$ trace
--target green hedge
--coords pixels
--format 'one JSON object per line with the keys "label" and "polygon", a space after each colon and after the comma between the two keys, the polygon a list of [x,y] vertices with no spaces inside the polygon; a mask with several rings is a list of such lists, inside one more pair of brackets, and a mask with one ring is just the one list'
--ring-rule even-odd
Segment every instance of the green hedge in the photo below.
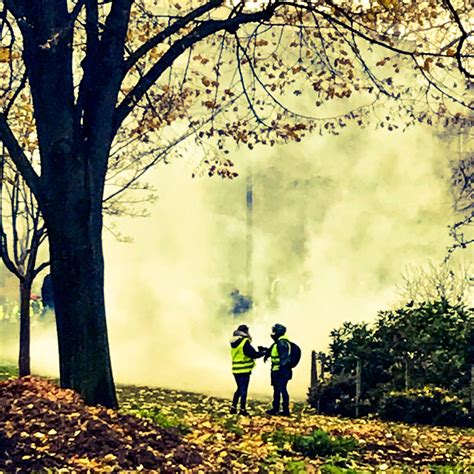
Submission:
{"label": "green hedge", "polygon": [[382,398],[379,410],[379,415],[382,419],[401,422],[429,424],[433,425],[472,426],[473,421],[468,409],[463,401],[458,397],[446,390],[438,387],[425,387],[422,389],[413,389],[402,392],[390,392]]}

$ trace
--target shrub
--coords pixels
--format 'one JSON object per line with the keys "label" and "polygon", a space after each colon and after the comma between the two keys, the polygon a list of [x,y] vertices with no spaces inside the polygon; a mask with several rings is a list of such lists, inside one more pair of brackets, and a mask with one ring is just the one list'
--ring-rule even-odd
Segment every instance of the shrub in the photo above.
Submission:
{"label": "shrub", "polygon": [[[361,363],[361,396],[359,410],[361,416],[377,412],[382,405],[385,418],[426,423],[453,424],[464,424],[465,415],[461,400],[457,398],[453,399],[454,394],[467,401],[469,397],[470,367],[472,356],[472,325],[474,310],[461,303],[452,304],[445,300],[415,303],[411,302],[399,309],[380,312],[374,325],[346,323],[331,332],[330,352],[321,360],[326,378],[315,387],[310,388],[308,399],[310,405],[321,413],[333,415],[355,416],[355,378],[357,362]],[[407,387],[418,388],[427,385],[441,387],[443,391],[425,400],[421,395],[412,410],[406,408],[413,403],[410,398],[404,401],[393,399],[385,400],[386,394],[392,391],[400,394]],[[418,405],[426,404],[417,417]]]}
{"label": "shrub", "polygon": [[[330,415],[338,415],[347,417],[351,417],[355,416],[355,401],[356,391],[354,377],[343,375],[336,375],[320,383],[316,390],[310,390],[308,396],[308,402],[311,407],[317,409],[318,413]],[[365,416],[376,411],[380,397],[379,389],[374,389],[365,393],[360,401],[359,412],[360,416]]]}
{"label": "shrub", "polygon": [[336,376],[319,385],[316,390],[311,390],[308,397],[308,403],[320,413],[330,415],[354,416],[355,408],[355,385],[353,380],[346,377]]}
{"label": "shrub", "polygon": [[380,405],[379,414],[381,418],[387,420],[411,423],[417,423],[437,425],[468,426],[472,421],[468,410],[461,399],[444,389],[437,387],[426,387],[422,389],[413,389],[402,392],[391,392],[383,397]]}

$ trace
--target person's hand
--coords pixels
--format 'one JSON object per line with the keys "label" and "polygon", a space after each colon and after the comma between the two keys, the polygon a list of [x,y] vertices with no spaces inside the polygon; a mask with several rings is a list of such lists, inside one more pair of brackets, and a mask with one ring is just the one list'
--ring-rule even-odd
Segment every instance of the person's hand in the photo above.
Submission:
{"label": "person's hand", "polygon": [[268,348],[267,348],[264,346],[258,346],[258,350],[261,352],[268,352]]}

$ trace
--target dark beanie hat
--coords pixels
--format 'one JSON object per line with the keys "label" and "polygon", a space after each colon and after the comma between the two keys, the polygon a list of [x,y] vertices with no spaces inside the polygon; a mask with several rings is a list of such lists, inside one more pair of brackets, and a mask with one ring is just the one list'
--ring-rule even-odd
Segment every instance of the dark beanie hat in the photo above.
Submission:
{"label": "dark beanie hat", "polygon": [[249,332],[249,327],[247,325],[243,324],[244,325],[240,325],[237,329],[237,330],[242,332],[247,333]]}
{"label": "dark beanie hat", "polygon": [[285,334],[286,332],[286,327],[280,324],[275,324],[272,328],[272,333],[279,337]]}

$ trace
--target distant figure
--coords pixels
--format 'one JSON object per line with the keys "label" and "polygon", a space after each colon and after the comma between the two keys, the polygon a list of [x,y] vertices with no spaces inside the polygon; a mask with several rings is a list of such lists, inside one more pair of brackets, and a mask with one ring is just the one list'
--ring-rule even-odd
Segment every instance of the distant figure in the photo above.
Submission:
{"label": "distant figure", "polygon": [[[286,334],[286,327],[280,324],[275,324],[272,328],[271,338],[275,341],[270,348],[266,351],[265,361],[271,357],[271,384],[273,387],[273,404],[271,409],[265,413],[272,415],[290,416],[289,405],[289,394],[287,389],[287,385],[292,376],[292,369],[299,361],[301,354],[299,347],[291,343]],[[282,404],[282,410],[280,413],[280,399]],[[294,353],[292,358],[292,348],[294,348]],[[260,351],[265,348],[259,347]]]}
{"label": "distant figure", "polygon": [[255,350],[251,344],[252,339],[250,335],[248,326],[244,325],[240,325],[234,333],[230,343],[231,347],[232,365],[232,371],[237,385],[237,389],[234,394],[230,414],[236,414],[238,405],[240,399],[240,410],[239,414],[246,416],[248,415],[246,408],[247,395],[250,377],[252,371],[255,365],[255,360],[265,354]]}
{"label": "distant figure", "polygon": [[234,289],[230,294],[232,302],[232,306],[230,312],[234,316],[238,316],[247,312],[252,309],[252,299],[249,297],[240,293],[239,289]]}
{"label": "distant figure", "polygon": [[45,276],[42,284],[41,293],[43,305],[43,311],[42,316],[49,310],[54,310],[54,297],[52,283],[50,274]]}
{"label": "distant figure", "polygon": [[30,295],[30,306],[33,314],[36,315],[40,315],[41,317],[41,306],[40,302],[41,298],[39,295],[32,293]]}

